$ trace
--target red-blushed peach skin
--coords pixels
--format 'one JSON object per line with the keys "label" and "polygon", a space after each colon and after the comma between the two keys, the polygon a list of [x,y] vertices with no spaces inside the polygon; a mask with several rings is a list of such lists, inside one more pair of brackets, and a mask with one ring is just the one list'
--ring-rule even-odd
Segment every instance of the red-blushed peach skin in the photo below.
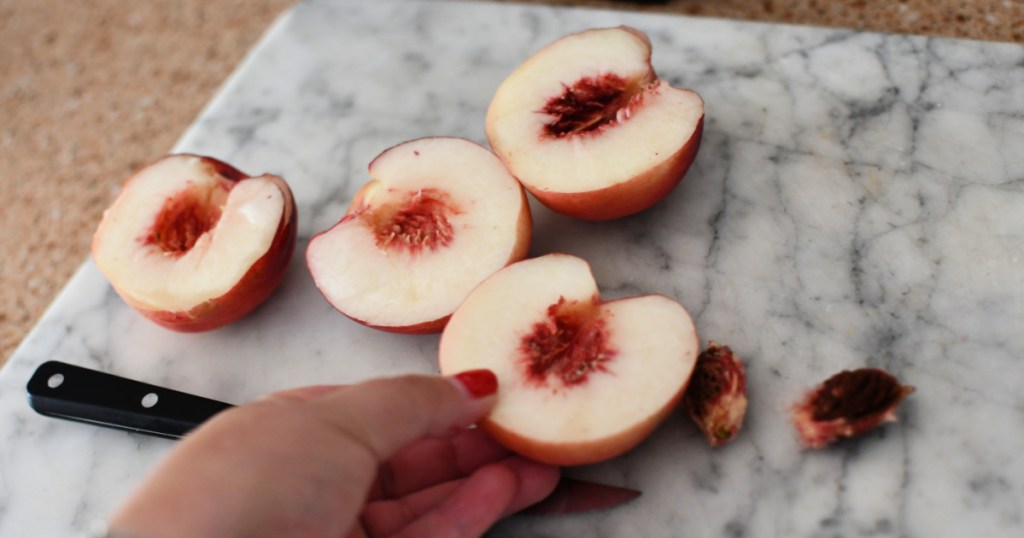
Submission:
{"label": "red-blushed peach skin", "polygon": [[[291,190],[284,181],[277,177],[265,176],[279,186],[284,197],[285,204],[277,233],[266,254],[256,261],[238,283],[224,295],[210,300],[187,311],[173,312],[151,310],[136,304],[125,296],[125,301],[143,315],[161,326],[181,332],[203,332],[229,324],[243,317],[262,303],[273,293],[283,280],[295,249],[297,233],[297,210]],[[203,158],[213,162],[218,173],[235,182],[249,177],[228,164],[208,157]]]}
{"label": "red-blushed peach skin", "polygon": [[525,187],[542,203],[553,210],[565,215],[584,220],[599,221],[616,219],[637,213],[650,207],[662,200],[679,184],[696,158],[702,138],[703,120],[702,115],[690,140],[672,156],[656,167],[628,180],[603,189],[585,192],[567,193],[541,190],[524,183]]}
{"label": "red-blushed peach skin", "polygon": [[677,393],[659,410],[645,419],[638,421],[635,426],[611,436],[587,442],[569,443],[549,443],[526,437],[509,430],[486,418],[477,424],[499,443],[516,453],[539,462],[562,466],[573,466],[593,464],[619,456],[634,448],[645,440],[677,408],[689,382],[682,385]]}

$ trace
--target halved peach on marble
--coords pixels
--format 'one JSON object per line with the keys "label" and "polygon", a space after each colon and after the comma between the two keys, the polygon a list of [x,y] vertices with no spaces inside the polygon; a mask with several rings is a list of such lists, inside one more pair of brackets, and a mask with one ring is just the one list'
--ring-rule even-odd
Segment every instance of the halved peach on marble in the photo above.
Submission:
{"label": "halved peach on marble", "polygon": [[369,166],[370,181],[357,192],[345,216],[336,225],[312,238],[307,251],[307,262],[317,287],[335,309],[364,325],[399,333],[439,333],[454,310],[476,285],[501,268],[526,256],[530,242],[532,219],[524,190],[496,156],[478,144],[460,138],[432,137],[402,143],[383,152]]}
{"label": "halved peach on marble", "polygon": [[593,29],[562,37],[530,57],[500,85],[490,104],[486,118],[486,132],[490,145],[511,171],[539,201],[557,212],[586,220],[608,220],[636,213],[652,206],[673,190],[693,163],[701,141],[704,112],[703,99],[691,90],[674,88],[658,78],[651,64],[651,44],[646,35],[634,28],[624,27]]}
{"label": "halved peach on marble", "polygon": [[535,460],[558,465],[576,465],[594,463],[620,455],[643,441],[675,408],[687,387],[699,350],[698,336],[690,316],[678,302],[662,295],[650,295],[603,301],[586,261],[566,254],[552,254],[511,264],[486,280],[469,295],[454,313],[442,335],[439,351],[440,370],[447,375],[483,368],[492,370],[499,380],[498,399],[494,409],[478,426],[510,449]]}
{"label": "halved peach on marble", "polygon": [[252,177],[215,158],[182,154],[167,156],[141,169],[125,183],[120,194],[105,212],[92,240],[92,259],[121,297],[144,316],[167,328],[189,333],[217,328],[241,318],[267,299],[282,281],[294,251],[297,226],[297,213],[291,190],[283,178],[271,175]]}

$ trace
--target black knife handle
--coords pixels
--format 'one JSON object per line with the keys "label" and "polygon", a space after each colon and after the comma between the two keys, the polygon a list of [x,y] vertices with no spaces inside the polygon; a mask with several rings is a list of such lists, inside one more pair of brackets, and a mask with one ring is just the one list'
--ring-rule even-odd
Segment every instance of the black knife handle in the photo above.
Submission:
{"label": "black knife handle", "polygon": [[167,438],[180,438],[212,416],[233,405],[57,361],[48,361],[39,366],[27,384],[30,406],[42,415],[77,421]]}

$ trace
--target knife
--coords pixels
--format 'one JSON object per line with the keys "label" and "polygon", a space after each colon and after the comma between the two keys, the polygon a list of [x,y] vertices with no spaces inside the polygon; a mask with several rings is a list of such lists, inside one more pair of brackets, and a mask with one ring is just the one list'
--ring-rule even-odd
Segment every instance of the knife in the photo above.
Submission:
{"label": "knife", "polygon": [[[58,361],[47,361],[37,368],[27,384],[29,404],[37,413],[47,416],[171,439],[179,439],[214,415],[234,405]],[[520,513],[535,515],[551,515],[577,513],[610,508],[636,498],[641,491],[564,477],[549,496]]]}
{"label": "knife", "polygon": [[57,361],[48,361],[39,366],[27,384],[29,404],[37,412],[43,415],[172,439],[180,438],[212,416],[233,406],[229,404]]}

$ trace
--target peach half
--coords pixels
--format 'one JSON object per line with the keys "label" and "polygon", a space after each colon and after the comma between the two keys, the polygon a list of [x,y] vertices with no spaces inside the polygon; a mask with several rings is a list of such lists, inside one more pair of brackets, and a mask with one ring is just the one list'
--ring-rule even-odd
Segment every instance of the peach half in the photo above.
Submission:
{"label": "peach half", "polygon": [[587,220],[609,220],[642,211],[665,197],[681,180],[694,160],[700,145],[704,112],[703,99],[694,91],[674,88],[658,78],[651,64],[651,44],[646,35],[634,28],[624,27],[589,30],[563,37],[531,56],[499,86],[486,114],[486,134],[492,148],[512,172],[539,201],[557,212]]}
{"label": "peach half", "polygon": [[699,350],[698,336],[689,314],[677,301],[653,294],[603,302],[587,262],[566,254],[552,254],[515,263],[493,275],[476,288],[454,313],[440,340],[439,359],[441,372],[446,375],[482,368],[491,369],[499,379],[498,402],[480,426],[508,449],[538,461],[560,465],[576,465],[594,463],[620,455],[643,441],[680,401],[692,373]]}
{"label": "peach half", "polygon": [[270,174],[252,178],[224,162],[208,157],[182,154],[167,156],[141,169],[125,183],[119,195],[105,212],[92,240],[92,259],[124,301],[145,316],[167,328],[185,332],[212,330],[241,318],[267,299],[281,282],[294,252],[297,226],[297,212],[291,191],[284,179]]}
{"label": "peach half", "polygon": [[460,138],[434,137],[406,142],[386,150],[369,164],[370,181],[357,192],[346,214],[335,226],[313,237],[307,250],[307,264],[318,289],[335,309],[363,324],[387,331],[405,333],[440,333],[452,312],[477,284],[501,268],[526,256],[533,223],[523,188],[492,153],[477,144]]}

